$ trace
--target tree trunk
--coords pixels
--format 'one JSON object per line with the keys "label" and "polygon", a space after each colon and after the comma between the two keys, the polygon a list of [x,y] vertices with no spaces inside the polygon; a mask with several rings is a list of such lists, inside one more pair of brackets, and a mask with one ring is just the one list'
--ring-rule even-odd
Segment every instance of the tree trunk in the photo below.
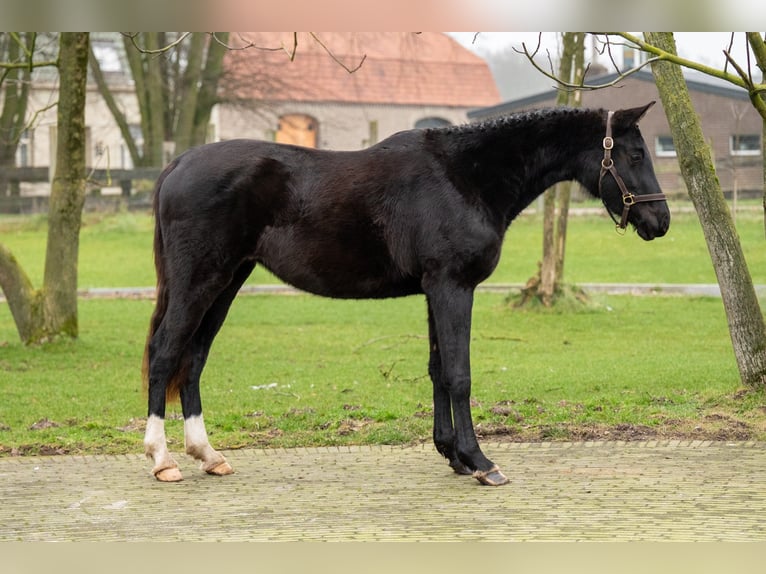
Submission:
{"label": "tree trunk", "polygon": [[49,204],[47,245],[43,287],[39,290],[34,289],[28,277],[10,252],[0,244],[0,285],[5,295],[22,341],[27,344],[43,342],[57,335],[78,336],[77,305],[77,263],[81,215],[85,197],[85,121],[84,116],[89,43],[89,33],[62,33],[60,37],[59,60],[59,98],[57,114],[57,136],[56,165]]}
{"label": "tree trunk", "polygon": [[[147,94],[146,83],[146,72],[144,64],[143,54],[134,46],[132,42],[127,36],[123,36],[123,43],[132,78],[134,82],[135,92],[141,119],[140,123],[143,142],[143,146],[140,153],[133,160],[134,167],[144,166],[148,164],[147,157],[147,142],[151,124]],[[133,143],[133,148],[138,148],[133,135],[128,132],[128,136]],[[110,90],[105,82],[104,86],[106,90]]]}
{"label": "tree trunk", "polygon": [[[168,101],[164,98],[163,78],[161,62],[161,56],[154,54],[148,54],[146,61],[146,77],[144,82],[147,95],[147,111],[149,119],[148,130],[144,132],[145,145],[144,164],[148,166],[159,167],[164,164],[163,152],[165,137],[165,115]],[[159,33],[146,33],[146,50],[158,50],[161,45],[159,38]]]}
{"label": "tree trunk", "polygon": [[[653,62],[652,69],[671,130],[682,174],[699,217],[708,248],[720,287],[736,360],[742,382],[747,386],[761,388],[766,385],[766,330],[764,320],[735,228],[715,171],[710,149],[705,140],[699,119],[692,105],[684,78],[678,65],[665,62]],[[671,53],[677,53],[672,33],[644,33],[648,42]]]}
{"label": "tree trunk", "polygon": [[[559,186],[557,193],[558,199],[558,215],[556,229],[555,247],[556,261],[554,290],[560,290],[564,279],[564,264],[569,210],[572,192],[578,184],[574,182],[566,182]],[[572,82],[580,81],[584,76],[584,51],[585,33],[575,33],[571,40],[572,44],[571,49],[573,53],[569,56],[573,59]],[[582,91],[578,90],[570,94],[567,105],[578,108],[582,106]]]}
{"label": "tree trunk", "polygon": [[18,194],[18,189],[9,189],[10,182],[7,177],[7,170],[16,166],[15,157],[20,137],[26,125],[26,115],[31,74],[31,61],[36,37],[36,33],[21,33],[17,41],[8,34],[6,50],[0,49],[0,55],[6,55],[8,62],[17,62],[21,55],[21,41],[30,61],[30,67],[8,69],[0,81],[5,87],[3,99],[3,108],[0,114],[0,196]]}
{"label": "tree trunk", "polygon": [[[136,46],[131,38],[124,36],[124,45],[135,87],[141,118],[141,127],[144,140],[144,149],[134,159],[134,165],[157,166],[165,163],[164,142],[173,140],[175,155],[179,154],[189,148],[206,142],[211,111],[218,100],[218,90],[219,80],[223,73],[223,58],[227,50],[228,33],[216,33],[214,39],[210,34],[194,32],[179,46],[168,47],[164,35],[160,33],[141,33],[135,38]],[[177,55],[168,65],[165,50],[186,50],[183,55]],[[109,87],[104,83],[98,87],[108,103]],[[133,137],[123,131],[123,137],[130,147]],[[120,119],[116,112],[111,110],[119,125]],[[148,53],[149,49],[163,53]]]}
{"label": "tree trunk", "polygon": [[91,48],[89,58],[90,68],[95,82],[99,91],[116,122],[129,153],[133,166],[140,166],[142,161],[142,155],[136,144],[135,139],[130,131],[130,127],[127,118],[120,108],[109,87],[96,57]]}
{"label": "tree trunk", "polygon": [[25,343],[30,343],[46,337],[44,310],[45,306],[41,291],[35,290],[30,280],[11,252],[0,243],[0,286],[6,299],[20,338]]}
{"label": "tree trunk", "polygon": [[211,37],[204,69],[202,73],[202,81],[198,98],[194,122],[194,131],[189,145],[200,145],[206,143],[208,135],[208,126],[212,109],[218,101],[218,87],[220,79],[223,74],[223,60],[227,49],[224,44],[228,41],[229,33],[219,33],[214,34],[218,41]]}
{"label": "tree trunk", "polygon": [[[163,98],[163,91],[160,59],[164,56],[160,54],[145,54],[134,46],[132,40],[123,36],[126,54],[134,83],[141,119],[141,128],[143,140],[143,147],[140,160],[136,165],[155,167],[163,164],[163,156],[165,105]],[[143,41],[142,50],[157,50],[161,46],[157,33],[140,33],[135,42],[140,45]]]}
{"label": "tree trunk", "polygon": [[545,191],[543,198],[543,232],[542,259],[539,271],[540,275],[538,291],[538,297],[545,307],[552,306],[555,295],[554,291],[555,285],[556,255],[554,238],[555,234],[555,214],[557,193],[561,183]]}
{"label": "tree trunk", "polygon": [[[761,71],[761,83],[766,83],[766,39],[759,32],[747,32],[748,43],[752,50],[755,57],[757,66]],[[762,138],[761,136],[762,148],[763,178],[763,197],[762,201],[764,213],[764,233],[766,236],[766,117],[764,117],[762,124]],[[766,106],[766,93],[751,95],[751,98],[760,98]],[[757,104],[757,102],[752,103]]]}
{"label": "tree trunk", "polygon": [[179,153],[189,148],[191,144],[198,98],[202,85],[201,81],[202,67],[206,36],[204,33],[197,32],[192,34],[188,52],[186,69],[182,76],[180,84],[177,89],[179,93],[178,101],[178,117],[175,132],[175,152]]}
{"label": "tree trunk", "polygon": [[[562,182],[543,193],[543,236],[542,255],[538,275],[530,278],[522,292],[522,298],[517,305],[523,305],[530,299],[536,296],[546,308],[552,306],[563,282],[563,275],[567,224],[572,182]],[[563,49],[558,76],[568,82],[573,82],[582,77],[583,69],[584,40],[585,34],[567,32],[562,35]],[[575,106],[580,104],[581,98],[578,91],[561,91],[557,98],[557,106]],[[558,217],[556,212],[558,203]]]}
{"label": "tree trunk", "polygon": [[78,333],[77,310],[77,278],[79,237],[81,218],[85,197],[85,108],[89,45],[89,35],[85,33],[61,33],[59,64],[60,84],[57,114],[57,137],[56,164],[49,203],[47,246],[43,288],[50,311],[49,324],[54,333],[76,337]]}

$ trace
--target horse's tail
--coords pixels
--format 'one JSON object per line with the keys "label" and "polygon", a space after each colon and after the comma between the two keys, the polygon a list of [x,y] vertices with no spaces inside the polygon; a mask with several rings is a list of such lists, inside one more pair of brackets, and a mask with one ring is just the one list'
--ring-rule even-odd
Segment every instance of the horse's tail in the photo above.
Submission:
{"label": "horse's tail", "polygon": [[[167,310],[169,298],[165,273],[164,247],[161,220],[159,214],[159,206],[161,189],[165,179],[176,167],[178,162],[174,160],[163,171],[158,178],[154,188],[153,205],[153,211],[155,219],[155,227],[153,249],[157,281],[156,286],[156,305],[150,321],[149,331],[147,336],[143,359],[143,385],[144,391],[148,391],[149,379],[149,366],[150,342],[162,322]],[[177,399],[180,393],[180,389],[188,371],[188,361],[183,361],[171,376],[166,389],[166,400],[171,401]]]}

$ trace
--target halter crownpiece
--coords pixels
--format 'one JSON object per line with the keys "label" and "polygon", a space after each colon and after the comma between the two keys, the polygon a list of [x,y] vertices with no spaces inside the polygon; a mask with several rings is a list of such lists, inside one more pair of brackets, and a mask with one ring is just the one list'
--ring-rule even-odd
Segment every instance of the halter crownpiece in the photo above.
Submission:
{"label": "halter crownpiece", "polygon": [[[637,203],[653,201],[665,201],[666,197],[664,193],[656,193],[652,194],[636,195],[630,192],[616,169],[611,154],[614,145],[614,141],[612,137],[612,119],[615,111],[608,111],[606,123],[606,133],[603,139],[602,146],[604,150],[604,156],[601,163],[601,167],[599,179],[599,194],[606,207],[610,216],[615,223],[618,230],[624,231],[627,226],[630,207]],[[615,180],[622,194],[623,209],[620,221],[618,222],[604,201],[602,190],[602,181],[606,173],[610,173]]]}

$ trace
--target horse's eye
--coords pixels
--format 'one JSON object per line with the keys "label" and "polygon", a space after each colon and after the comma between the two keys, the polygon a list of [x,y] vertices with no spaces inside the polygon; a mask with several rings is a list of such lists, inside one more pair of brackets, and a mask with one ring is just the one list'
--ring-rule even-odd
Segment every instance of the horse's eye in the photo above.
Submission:
{"label": "horse's eye", "polygon": [[636,164],[640,163],[643,159],[644,155],[642,151],[638,151],[630,154],[630,159],[631,163]]}

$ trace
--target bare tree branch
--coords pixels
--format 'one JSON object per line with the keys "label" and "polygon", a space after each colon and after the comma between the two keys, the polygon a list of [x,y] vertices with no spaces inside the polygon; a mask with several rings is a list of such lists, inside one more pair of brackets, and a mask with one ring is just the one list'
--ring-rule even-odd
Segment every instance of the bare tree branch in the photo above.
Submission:
{"label": "bare tree branch", "polygon": [[763,119],[766,120],[766,102],[760,95],[766,92],[766,84],[755,84],[752,78],[752,74],[743,70],[728,52],[724,50],[724,54],[727,60],[735,69],[745,83],[751,102]]}
{"label": "bare tree branch", "polygon": [[214,31],[211,36],[215,42],[230,51],[240,51],[252,49],[275,52],[284,50],[284,46],[274,47],[257,46],[253,41],[248,40],[240,33],[237,34],[238,38],[242,41],[242,45],[235,46],[221,40]]}
{"label": "bare tree branch", "polygon": [[294,61],[295,56],[297,52],[298,41],[297,36],[297,32],[293,32],[293,44],[292,51],[288,51],[285,47],[285,51],[288,53],[290,61]]}
{"label": "bare tree branch", "polygon": [[0,69],[24,69],[33,68],[48,67],[57,66],[58,62],[55,60],[45,60],[47,61],[35,62],[0,62]]}
{"label": "bare tree branch", "polygon": [[[657,57],[651,58],[629,70],[620,72],[618,68],[618,76],[612,81],[601,84],[586,84],[584,81],[585,73],[583,79],[574,83],[561,80],[554,71],[549,72],[544,69],[533,59],[539,50],[539,44],[535,51],[530,53],[525,43],[522,43],[523,50],[516,52],[523,53],[537,70],[547,77],[553,80],[558,84],[557,89],[574,90],[582,90],[591,91],[614,86],[627,77],[637,72],[653,62],[663,58]],[[548,54],[549,61],[550,63],[550,54]],[[551,68],[553,67],[551,61]]]}
{"label": "bare tree branch", "polygon": [[360,69],[366,59],[367,55],[364,54],[358,64],[354,68],[350,68],[345,64],[319,39],[315,33],[311,32],[310,35],[325,51],[336,63],[344,69],[350,74],[355,72]]}
{"label": "bare tree branch", "polygon": [[625,39],[641,50],[655,56],[655,60],[667,61],[681,66],[690,69],[727,81],[739,87],[747,89],[746,83],[739,77],[721,70],[690,60],[680,57],[677,55],[663,50],[637,37],[625,32],[609,33],[609,34],[619,36]]}
{"label": "bare tree branch", "polygon": [[[233,46],[220,40],[215,33],[209,33],[214,41],[229,50],[238,50],[255,49],[267,51],[278,51],[282,50],[286,52],[291,62],[294,61],[298,47],[298,37],[297,32],[293,32],[293,38],[292,47],[289,48],[284,45],[277,47],[261,47],[239,35],[244,42],[243,46]],[[134,47],[140,52],[146,54],[161,54],[181,44],[192,32],[186,32],[180,34],[178,38],[172,42],[156,49],[148,49],[140,47],[137,42],[138,33],[130,33],[122,32],[123,36],[129,38]],[[315,32],[309,32],[311,38],[341,67],[349,73],[353,73],[360,69],[366,59],[366,54],[362,55],[361,59],[356,66],[350,67],[340,60],[321,40]],[[23,63],[18,65],[13,67],[22,67]]]}
{"label": "bare tree branch", "polygon": [[756,59],[756,64],[759,68],[764,76],[766,77],[766,39],[757,32],[747,32],[746,35],[750,49],[751,49]]}
{"label": "bare tree branch", "polygon": [[54,66],[58,65],[58,60],[47,60],[39,62],[34,62],[34,55],[37,36],[37,32],[31,32],[31,41],[27,44],[21,37],[18,32],[8,32],[9,36],[22,52],[23,60],[18,62],[0,62],[0,69],[4,69],[7,72],[14,69],[27,69],[31,72],[35,68]]}
{"label": "bare tree branch", "polygon": [[[583,81],[579,83],[572,83],[559,78],[553,69],[552,62],[550,71],[544,69],[534,58],[540,50],[540,36],[538,40],[538,46],[531,53],[526,44],[522,44],[523,50],[518,52],[524,54],[530,62],[540,73],[556,82],[557,89],[572,90],[594,90],[615,86],[624,79],[654,62],[665,61],[721,79],[746,90],[760,115],[766,119],[766,103],[760,94],[766,93],[766,84],[754,82],[751,72],[746,71],[734,61],[728,50],[724,51],[727,64],[723,71],[679,56],[661,49],[632,34],[624,32],[609,32],[604,34],[603,47],[600,51],[601,54],[607,53],[618,75],[614,80],[597,85],[587,84]],[[612,45],[633,47],[651,55],[649,59],[628,70],[621,71],[613,57],[611,49]],[[750,46],[762,46],[764,42],[758,33],[749,33]],[[736,74],[726,71],[730,63],[735,70]],[[622,38],[626,42],[614,42],[614,37]],[[750,67],[748,50],[748,71]],[[762,69],[761,60],[757,60]]]}
{"label": "bare tree branch", "polygon": [[19,134],[19,139],[24,130],[31,129],[37,126],[38,118],[47,111],[54,108],[58,105],[58,99],[42,107],[35,110],[29,120],[25,125],[23,129]]}
{"label": "bare tree branch", "polygon": [[136,41],[139,33],[122,33],[122,35],[130,39],[134,47],[140,52],[146,54],[162,54],[182,43],[192,32],[184,32],[174,41],[168,44],[155,49],[148,49],[140,47]]}
{"label": "bare tree branch", "polygon": [[[735,38],[735,34],[733,31],[730,36],[730,40],[729,45],[725,52],[727,52],[731,53],[732,48],[733,48]],[[729,65],[728,59],[727,59],[724,66],[724,72],[728,74],[728,63]]]}

